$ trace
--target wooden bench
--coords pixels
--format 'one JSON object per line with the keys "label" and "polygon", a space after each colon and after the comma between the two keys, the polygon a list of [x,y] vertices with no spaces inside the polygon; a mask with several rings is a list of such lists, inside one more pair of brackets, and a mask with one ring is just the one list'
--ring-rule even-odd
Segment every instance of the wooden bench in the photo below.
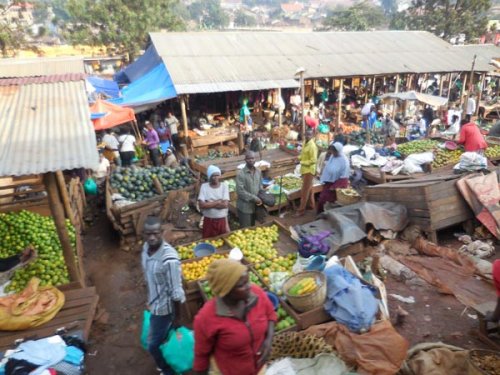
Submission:
{"label": "wooden bench", "polygon": [[56,330],[67,327],[69,334],[77,332],[81,332],[81,336],[85,342],[88,338],[89,334],[99,298],[94,287],[71,289],[64,290],[67,288],[72,288],[73,286],[60,287],[65,296],[65,304],[55,317],[50,321],[38,327],[20,331],[0,331],[0,352],[13,348],[17,339],[38,339],[56,334]]}

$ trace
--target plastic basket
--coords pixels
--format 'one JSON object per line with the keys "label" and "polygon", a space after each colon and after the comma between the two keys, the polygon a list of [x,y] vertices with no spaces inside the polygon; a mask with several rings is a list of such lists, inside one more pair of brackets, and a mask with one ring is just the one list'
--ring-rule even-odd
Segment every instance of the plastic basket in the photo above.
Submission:
{"label": "plastic basket", "polygon": [[[322,305],[326,298],[326,278],[324,274],[318,271],[305,271],[292,276],[285,281],[283,285],[283,291],[289,302],[293,307],[293,308],[299,312],[304,312],[309,311]],[[308,277],[313,277],[318,285],[316,289],[310,293],[298,296],[291,296],[288,292],[293,286],[301,280]]]}

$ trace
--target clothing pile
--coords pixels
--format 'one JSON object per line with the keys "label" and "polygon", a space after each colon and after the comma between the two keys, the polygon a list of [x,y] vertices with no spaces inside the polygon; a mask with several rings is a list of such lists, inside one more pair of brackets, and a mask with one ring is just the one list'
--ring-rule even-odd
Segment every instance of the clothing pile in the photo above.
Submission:
{"label": "clothing pile", "polygon": [[44,375],[53,374],[76,375],[83,374],[84,366],[84,357],[86,350],[85,344],[78,337],[72,336],[63,336],[57,335],[33,341],[27,341],[22,343],[14,350],[7,350],[0,364],[0,375]]}

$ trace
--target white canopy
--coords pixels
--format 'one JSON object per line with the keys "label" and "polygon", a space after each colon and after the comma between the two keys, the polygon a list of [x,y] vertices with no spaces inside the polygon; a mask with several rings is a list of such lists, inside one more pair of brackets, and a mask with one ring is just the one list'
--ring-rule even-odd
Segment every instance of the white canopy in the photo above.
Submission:
{"label": "white canopy", "polygon": [[435,96],[414,91],[407,91],[409,92],[391,93],[383,94],[380,99],[387,99],[410,100],[416,100],[421,102],[435,107],[444,106],[448,103],[448,99],[444,97]]}

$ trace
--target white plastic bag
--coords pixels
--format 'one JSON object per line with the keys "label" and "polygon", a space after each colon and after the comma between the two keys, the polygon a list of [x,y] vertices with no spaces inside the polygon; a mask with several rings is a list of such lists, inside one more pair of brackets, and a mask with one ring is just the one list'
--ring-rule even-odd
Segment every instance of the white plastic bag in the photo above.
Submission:
{"label": "white plastic bag", "polygon": [[421,173],[424,171],[420,166],[426,163],[431,163],[434,159],[434,154],[431,152],[426,152],[422,153],[418,153],[409,155],[404,161],[404,166],[402,172],[411,174],[416,173]]}

